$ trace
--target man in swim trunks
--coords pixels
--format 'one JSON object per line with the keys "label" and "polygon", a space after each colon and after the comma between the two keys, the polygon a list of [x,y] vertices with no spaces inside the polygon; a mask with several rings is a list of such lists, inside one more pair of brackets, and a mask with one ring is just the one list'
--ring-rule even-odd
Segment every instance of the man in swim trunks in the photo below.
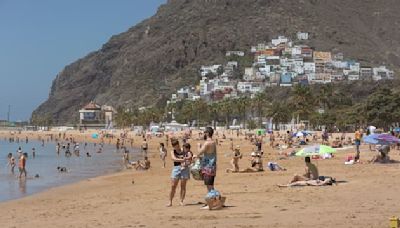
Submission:
{"label": "man in swim trunks", "polygon": [[305,174],[301,175],[297,175],[297,173],[293,178],[291,182],[292,183],[299,181],[316,180],[318,180],[319,176],[319,173],[317,168],[311,161],[310,157],[305,157],[305,163],[306,165],[305,170]]}
{"label": "man in swim trunks", "polygon": [[205,131],[204,132],[204,139],[206,140],[204,144],[203,145],[199,144],[198,145],[198,149],[199,153],[196,157],[202,157],[202,171],[204,182],[204,183],[207,187],[207,191],[209,192],[214,189],[214,184],[216,173],[217,152],[216,143],[213,139],[213,135],[214,131],[211,127],[207,127]]}
{"label": "man in swim trunks", "polygon": [[19,178],[23,177],[22,176],[23,173],[24,175],[25,179],[27,175],[26,168],[26,159],[25,154],[22,154],[19,158],[19,162],[18,166],[20,174],[19,173]]}

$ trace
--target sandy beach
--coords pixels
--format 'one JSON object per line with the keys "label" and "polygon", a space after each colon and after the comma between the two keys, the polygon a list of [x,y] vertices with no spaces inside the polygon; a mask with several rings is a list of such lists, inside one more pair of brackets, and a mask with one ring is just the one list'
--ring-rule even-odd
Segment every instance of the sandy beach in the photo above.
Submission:
{"label": "sandy beach", "polygon": [[[276,161],[289,170],[285,172],[275,172],[267,171],[256,173],[226,173],[225,169],[230,167],[230,140],[225,140],[218,148],[218,169],[215,187],[227,198],[226,208],[218,211],[199,210],[207,192],[203,182],[190,179],[187,188],[186,206],[178,206],[179,198],[175,196],[173,208],[166,208],[170,186],[170,177],[172,162],[167,157],[167,168],[162,168],[157,145],[165,138],[152,138],[149,142],[150,147],[149,154],[152,167],[147,171],[126,170],[115,174],[89,179],[73,184],[51,189],[21,199],[0,203],[0,227],[209,227],[380,227],[389,227],[389,218],[394,215],[400,217],[400,182],[398,178],[400,171],[400,164],[367,164],[366,161],[376,153],[370,152],[367,145],[362,146],[361,159],[364,164],[344,165],[345,156],[354,153],[354,148],[338,152],[333,159],[314,161],[319,167],[320,175],[333,176],[342,184],[322,187],[305,187],[279,188],[275,185],[287,183],[295,173],[302,173],[304,169],[303,158],[295,157],[279,160],[278,152],[264,143],[264,166],[269,161]],[[245,157],[239,162],[241,169],[249,166],[248,157],[253,147],[248,140],[234,138],[234,145],[241,145],[241,151]],[[391,150],[391,159],[400,160],[399,150]],[[190,140],[195,153],[198,140]],[[134,142],[136,146],[140,145],[141,140],[138,136]],[[29,133],[30,137],[37,138],[37,133]],[[81,140],[90,140],[87,133]],[[2,132],[0,137],[5,137],[10,133]],[[74,137],[79,137],[77,132]]]}

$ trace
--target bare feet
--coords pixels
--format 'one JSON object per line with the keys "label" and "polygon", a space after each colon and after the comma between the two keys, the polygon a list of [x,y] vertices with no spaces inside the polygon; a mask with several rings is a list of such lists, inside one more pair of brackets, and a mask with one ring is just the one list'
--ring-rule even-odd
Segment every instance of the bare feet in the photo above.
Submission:
{"label": "bare feet", "polygon": [[182,200],[180,203],[180,206],[185,206],[184,202]]}
{"label": "bare feet", "polygon": [[171,202],[167,204],[166,207],[171,207],[172,206],[172,202]]}

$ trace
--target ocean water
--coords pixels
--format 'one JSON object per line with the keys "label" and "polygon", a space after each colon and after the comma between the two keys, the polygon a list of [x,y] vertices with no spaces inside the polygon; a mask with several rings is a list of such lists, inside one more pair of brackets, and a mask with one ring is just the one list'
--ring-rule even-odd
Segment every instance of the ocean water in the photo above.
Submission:
{"label": "ocean water", "polygon": [[[45,142],[44,146],[39,141],[34,141],[15,143],[11,143],[2,139],[0,142],[0,201],[6,201],[19,198],[45,190],[50,188],[76,182],[85,179],[108,174],[119,171],[123,169],[122,152],[117,152],[115,146],[105,144],[102,153],[95,153],[100,146],[89,142],[85,149],[84,144],[80,142],[80,155],[78,158],[73,152],[73,146],[69,147],[72,153],[72,157],[65,157],[65,150],[61,149],[59,155],[57,155],[55,142]],[[18,156],[17,151],[20,145],[24,153],[28,153],[28,158],[26,162],[27,178],[18,179]],[[6,166],[8,162],[7,153],[13,153],[16,163],[14,174],[11,173],[10,167]],[[129,148],[131,160],[137,160],[140,154],[137,149]],[[67,167],[68,172],[58,172],[57,167]],[[35,148],[36,152],[35,158],[32,157],[32,148]],[[86,152],[90,153],[91,157],[86,157]],[[34,176],[38,174],[38,179]]]}

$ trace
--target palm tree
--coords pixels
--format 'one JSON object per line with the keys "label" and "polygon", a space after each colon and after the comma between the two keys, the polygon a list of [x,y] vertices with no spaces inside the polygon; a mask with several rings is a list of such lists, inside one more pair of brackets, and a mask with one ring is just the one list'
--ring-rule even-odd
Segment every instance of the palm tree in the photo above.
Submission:
{"label": "palm tree", "polygon": [[233,104],[232,100],[228,99],[224,99],[224,100],[219,102],[218,105],[218,112],[222,114],[224,116],[225,120],[226,128],[229,129],[229,125],[230,117],[232,113],[233,107],[232,109],[232,104]]}
{"label": "palm tree", "polygon": [[218,103],[215,102],[208,105],[208,113],[210,113],[214,124],[214,129],[216,129],[218,118],[218,114],[219,110]]}
{"label": "palm tree", "polygon": [[314,112],[315,105],[315,100],[311,90],[308,86],[298,85],[294,87],[293,86],[291,101],[290,99],[291,106],[292,106],[294,110],[296,115],[297,115],[302,119],[308,119],[310,115]]}
{"label": "palm tree", "polygon": [[243,123],[243,127],[246,128],[246,117],[247,111],[249,107],[250,101],[248,97],[241,97],[237,99],[236,99],[234,103],[234,105],[239,115],[240,117],[241,115],[241,122]]}
{"label": "palm tree", "polygon": [[258,93],[252,100],[252,106],[256,111],[258,119],[258,128],[261,128],[262,124],[262,118],[264,115],[264,114],[266,107],[266,94],[264,93]]}
{"label": "palm tree", "polygon": [[268,115],[273,118],[273,122],[277,128],[278,125],[282,123],[288,123],[291,117],[291,113],[289,109],[289,105],[288,105],[285,103],[277,102],[273,102],[269,110],[268,111]]}
{"label": "palm tree", "polygon": [[330,109],[332,106],[332,99],[334,95],[333,90],[333,86],[330,84],[324,84],[326,85],[322,85],[318,98],[319,103],[323,108],[325,110]]}

